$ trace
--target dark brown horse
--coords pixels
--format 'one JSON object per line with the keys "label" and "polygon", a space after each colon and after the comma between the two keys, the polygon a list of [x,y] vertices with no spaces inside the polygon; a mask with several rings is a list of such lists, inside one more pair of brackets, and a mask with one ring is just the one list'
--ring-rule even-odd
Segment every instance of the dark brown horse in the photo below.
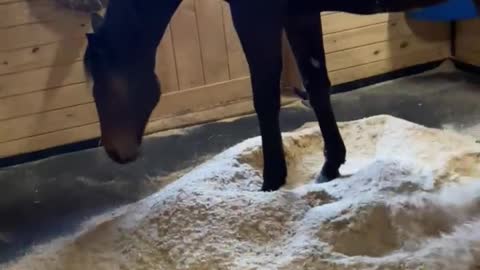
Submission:
{"label": "dark brown horse", "polygon": [[[339,167],[345,162],[346,148],[339,132],[330,101],[330,83],[326,68],[320,16],[321,11],[338,11],[359,14],[368,14],[405,11],[437,4],[445,0],[229,0],[234,25],[239,37],[249,65],[253,94],[253,100],[258,119],[262,139],[264,164],[262,191],[273,191],[279,189],[286,181],[287,171],[279,123],[280,101],[280,80],[282,68],[282,30],[285,29],[299,68],[309,100],[318,120],[325,144],[325,161],[318,181],[329,181],[339,176]],[[93,33],[87,34],[88,46],[85,56],[85,65],[94,83],[93,92],[101,126],[101,138],[107,153],[115,162],[126,163],[137,159],[145,128],[151,113],[161,98],[160,85],[154,72],[157,47],[172,16],[182,0],[109,0],[105,19],[96,14],[92,16]]]}

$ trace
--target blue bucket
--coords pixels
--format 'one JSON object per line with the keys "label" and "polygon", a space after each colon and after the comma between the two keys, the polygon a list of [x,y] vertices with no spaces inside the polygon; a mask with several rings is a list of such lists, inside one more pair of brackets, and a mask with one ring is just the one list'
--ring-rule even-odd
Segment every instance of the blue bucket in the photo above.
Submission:
{"label": "blue bucket", "polygon": [[479,15],[476,8],[475,3],[471,0],[449,0],[447,2],[426,8],[420,9],[413,11],[407,13],[407,17],[412,19],[424,21],[444,21],[463,20],[476,18]]}

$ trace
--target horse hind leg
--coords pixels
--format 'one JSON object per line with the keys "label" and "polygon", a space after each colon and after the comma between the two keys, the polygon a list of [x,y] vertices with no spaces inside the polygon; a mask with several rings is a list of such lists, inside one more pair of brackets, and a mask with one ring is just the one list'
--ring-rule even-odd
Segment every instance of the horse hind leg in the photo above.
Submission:
{"label": "horse hind leg", "polygon": [[346,149],[335,119],[330,99],[330,82],[327,71],[322,36],[321,22],[319,13],[315,14],[299,16],[292,15],[288,16],[285,25],[286,33],[297,63],[305,87],[309,97],[309,101],[316,115],[322,134],[324,141],[324,148],[325,162],[317,182],[324,182],[332,180],[339,177],[339,168],[345,161],[346,153]]}

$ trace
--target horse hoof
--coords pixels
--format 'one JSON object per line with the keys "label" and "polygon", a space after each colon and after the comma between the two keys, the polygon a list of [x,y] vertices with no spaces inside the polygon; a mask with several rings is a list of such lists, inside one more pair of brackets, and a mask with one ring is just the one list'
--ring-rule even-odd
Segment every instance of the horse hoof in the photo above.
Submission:
{"label": "horse hoof", "polygon": [[263,192],[273,192],[278,190],[282,187],[280,186],[266,186],[262,187],[260,191]]}
{"label": "horse hoof", "polygon": [[320,173],[320,174],[316,179],[316,183],[326,183],[332,181],[336,179],[341,178],[341,174],[337,171],[334,175],[335,176],[327,176],[324,172]]}
{"label": "horse hoof", "polygon": [[261,189],[262,192],[273,192],[279,190],[285,183],[285,181],[281,181],[281,182],[270,184],[264,184]]}
{"label": "horse hoof", "polygon": [[326,183],[331,181],[335,179],[331,179],[324,175],[325,174],[320,174],[316,179],[316,181],[314,182],[319,183]]}

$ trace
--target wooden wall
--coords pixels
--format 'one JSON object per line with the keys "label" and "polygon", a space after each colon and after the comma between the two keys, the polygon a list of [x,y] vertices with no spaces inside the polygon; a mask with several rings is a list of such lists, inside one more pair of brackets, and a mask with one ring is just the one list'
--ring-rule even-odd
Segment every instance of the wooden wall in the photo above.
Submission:
{"label": "wooden wall", "polygon": [[[54,0],[0,0],[0,108],[0,158],[99,137],[98,122],[90,88],[87,84],[81,60],[85,47],[84,35],[90,28],[87,16],[67,11],[54,6]],[[248,99],[251,95],[248,68],[230,18],[228,6],[218,0],[185,0],[175,15],[159,48],[157,70],[165,93],[159,107],[155,110],[148,128],[148,132],[175,126],[175,123],[165,127],[163,120],[187,113],[196,112]],[[444,25],[417,25],[414,31],[399,14],[385,14],[370,16],[357,16],[340,13],[325,13],[323,17],[328,64],[332,81],[338,83],[354,80],[417,64],[448,57],[448,27]],[[287,52],[284,82],[291,83],[295,77]]]}
{"label": "wooden wall", "polygon": [[473,20],[469,20],[461,21],[457,22],[456,27],[455,54],[455,58],[460,61],[469,64],[480,66],[480,19],[475,19]]}
{"label": "wooden wall", "polygon": [[[450,54],[450,42],[449,25],[445,23],[432,23],[407,20],[403,13],[381,14],[364,16],[344,13],[327,13],[322,17],[327,66],[332,84],[339,84],[365,78],[420,64],[448,58]],[[285,54],[285,60],[287,69],[285,77],[287,86],[300,86],[298,70],[294,64],[291,52],[287,50]]]}
{"label": "wooden wall", "polygon": [[[97,116],[90,89],[87,84],[81,60],[86,44],[84,35],[90,28],[88,17],[84,15],[66,11],[55,6],[53,0],[0,0],[0,97],[0,157],[39,150],[93,138],[99,135]],[[149,131],[165,128],[155,124],[158,120],[189,112],[202,110],[223,104],[250,97],[248,70],[244,56],[231,22],[228,6],[218,0],[189,0],[183,2],[173,19],[158,51],[158,60],[157,71],[163,86],[164,95],[159,106],[154,112]]]}

